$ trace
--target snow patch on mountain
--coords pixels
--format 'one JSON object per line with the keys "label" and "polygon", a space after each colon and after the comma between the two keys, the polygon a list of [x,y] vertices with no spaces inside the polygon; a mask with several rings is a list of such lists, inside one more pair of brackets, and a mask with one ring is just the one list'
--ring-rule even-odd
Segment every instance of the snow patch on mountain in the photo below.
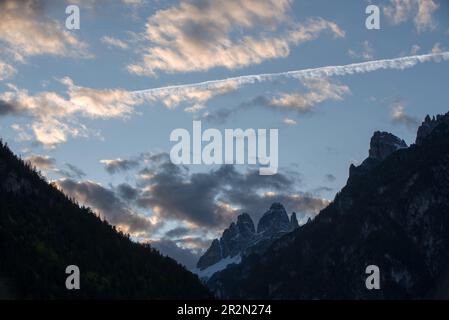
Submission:
{"label": "snow patch on mountain", "polygon": [[195,268],[192,272],[198,275],[199,278],[202,279],[206,280],[212,276],[214,274],[219,271],[223,270],[232,264],[239,264],[241,261],[241,256],[240,254],[233,257],[227,257],[208,267],[202,270],[198,269],[200,268]]}

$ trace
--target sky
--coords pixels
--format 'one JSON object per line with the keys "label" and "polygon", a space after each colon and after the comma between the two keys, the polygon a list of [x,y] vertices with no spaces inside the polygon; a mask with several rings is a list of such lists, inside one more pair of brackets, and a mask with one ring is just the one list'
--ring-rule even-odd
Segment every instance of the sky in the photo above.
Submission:
{"label": "sky", "polygon": [[[391,132],[411,144],[424,116],[449,112],[449,2],[441,0],[332,1],[328,0],[204,0],[181,1],[131,0],[100,1],[0,0],[0,137],[20,156],[33,164],[50,182],[81,203],[91,206],[97,213],[138,241],[148,242],[192,269],[202,251],[242,212],[248,212],[256,223],[272,202],[282,202],[289,213],[295,211],[302,222],[315,215],[330,202],[347,181],[350,163],[359,164],[367,157],[370,138],[375,130]],[[257,165],[175,165],[170,160],[169,153],[173,145],[169,138],[173,129],[184,128],[191,132],[193,120],[201,121],[203,129],[279,129],[279,169],[276,175],[260,176]],[[365,24],[367,5],[376,5],[380,10],[380,30],[368,30]],[[76,4],[80,10],[80,29],[66,28],[66,6]],[[313,74],[303,69],[316,69]]]}

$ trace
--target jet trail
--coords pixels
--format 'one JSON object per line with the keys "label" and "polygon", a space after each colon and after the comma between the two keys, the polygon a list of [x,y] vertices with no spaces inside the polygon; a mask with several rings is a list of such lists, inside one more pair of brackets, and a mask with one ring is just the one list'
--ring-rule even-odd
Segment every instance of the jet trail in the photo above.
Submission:
{"label": "jet trail", "polygon": [[449,60],[449,51],[409,56],[397,58],[368,61],[364,62],[345,65],[328,66],[284,72],[240,76],[217,80],[208,81],[189,84],[175,85],[135,91],[129,92],[142,98],[149,97],[153,98],[173,93],[181,93],[195,89],[206,90],[211,90],[225,88],[230,85],[238,87],[249,84],[271,81],[281,78],[297,79],[300,80],[314,78],[320,78],[358,74],[388,69],[403,70],[413,67],[419,63],[433,61],[437,62]]}

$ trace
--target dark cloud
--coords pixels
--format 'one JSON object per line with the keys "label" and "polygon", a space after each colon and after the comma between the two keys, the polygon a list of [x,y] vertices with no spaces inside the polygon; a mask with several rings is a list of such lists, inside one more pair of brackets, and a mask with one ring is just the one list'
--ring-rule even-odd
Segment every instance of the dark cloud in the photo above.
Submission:
{"label": "dark cloud", "polygon": [[179,227],[170,230],[165,233],[165,236],[169,238],[178,238],[185,235],[190,233],[191,230],[187,228],[183,227]]}
{"label": "dark cloud", "polygon": [[311,190],[310,193],[315,196],[319,195],[326,192],[332,192],[334,189],[330,187],[326,186],[320,186]]}
{"label": "dark cloud", "polygon": [[140,165],[139,160],[135,159],[116,159],[114,160],[103,160],[99,161],[104,165],[106,171],[110,174],[114,174],[120,172],[125,172],[136,168]]}
{"label": "dark cloud", "polygon": [[150,232],[154,226],[149,220],[135,212],[120,199],[115,193],[115,192],[91,181],[78,182],[71,179],[62,179],[55,181],[55,184],[64,191],[67,195],[76,199],[81,203],[91,207],[99,212],[102,217],[112,224],[124,227],[126,231],[131,233],[140,232]]}
{"label": "dark cloud", "polygon": [[64,171],[67,173],[67,177],[74,178],[78,178],[78,179],[82,178],[86,175],[84,171],[74,165],[67,163],[64,165],[66,166],[68,170]]}
{"label": "dark cloud", "polygon": [[[155,154],[149,153],[142,153],[135,157],[125,158],[124,159],[120,158],[111,160],[99,160],[104,165],[105,169],[108,173],[113,174],[120,172],[125,172],[133,170],[137,170],[143,164],[159,163],[164,160],[168,160],[169,158],[168,154],[164,153],[159,153]],[[141,172],[144,173],[144,171]]]}
{"label": "dark cloud", "polygon": [[326,205],[328,201],[298,192],[295,189],[299,181],[298,175],[281,173],[270,176],[260,176],[258,170],[249,170],[243,173],[236,170],[234,166],[225,165],[204,173],[191,173],[186,167],[173,165],[166,154],[160,157],[159,161],[144,169],[146,178],[139,182],[141,188],[145,188],[136,201],[138,206],[151,209],[163,218],[183,221],[195,224],[200,227],[211,228],[215,230],[221,230],[229,224],[239,212],[245,211],[251,214],[256,220],[268,209],[272,202],[282,202],[288,209],[313,214],[317,212]]}
{"label": "dark cloud", "polygon": [[137,202],[142,207],[150,207],[163,217],[187,221],[203,226],[215,227],[223,225],[232,218],[232,213],[228,208],[219,206],[216,201],[221,188],[219,179],[208,174],[199,173],[188,176],[186,171],[181,167],[174,165],[169,162],[164,162],[152,173],[153,177],[145,182],[150,184],[150,189],[142,193]]}
{"label": "dark cloud", "polygon": [[20,107],[13,103],[5,101],[0,99],[0,116],[13,115],[14,115],[20,112]]}
{"label": "dark cloud", "polygon": [[119,184],[116,188],[118,195],[123,199],[127,201],[132,201],[136,199],[139,193],[139,190],[126,183]]}
{"label": "dark cloud", "polygon": [[229,192],[228,198],[231,203],[235,203],[242,207],[244,211],[249,213],[253,218],[256,223],[265,212],[266,212],[273,202],[279,202],[283,204],[288,212],[293,212],[292,211],[310,216],[314,216],[329,203],[328,201],[312,194],[286,190],[278,190],[278,192],[261,194],[254,192],[246,192],[242,189],[237,188]]}
{"label": "dark cloud", "polygon": [[38,170],[46,170],[53,169],[54,166],[56,162],[54,158],[48,156],[42,155],[31,155],[25,158],[26,162],[27,161]]}
{"label": "dark cloud", "polygon": [[87,175],[80,169],[72,164],[66,163],[63,168],[54,168],[53,171],[63,177],[73,179],[81,179]]}
{"label": "dark cloud", "polygon": [[235,109],[228,108],[230,109],[219,109],[212,111],[210,111],[206,112],[202,115],[200,120],[202,120],[206,122],[222,124],[226,122],[232,115],[236,114],[240,110],[237,108],[233,108]]}
{"label": "dark cloud", "polygon": [[266,106],[268,105],[269,101],[266,97],[262,96],[258,96],[250,101],[241,103],[237,106],[232,108],[221,108],[210,111],[207,111],[202,115],[200,120],[208,122],[221,124],[225,123],[233,116],[239,113],[261,105]]}
{"label": "dark cloud", "polygon": [[336,178],[333,174],[326,174],[325,177],[325,181],[329,182],[333,182],[337,179]]}
{"label": "dark cloud", "polygon": [[204,237],[196,236],[190,236],[179,238],[174,240],[177,244],[181,244],[184,247],[188,247],[193,249],[194,250],[204,251],[208,248],[209,248],[210,244],[213,239],[210,239],[203,236]]}
{"label": "dark cloud", "polygon": [[52,172],[58,175],[66,178],[75,179],[79,179],[83,178],[86,174],[80,169],[74,165],[66,163],[60,168],[57,167],[57,164],[55,159],[49,156],[45,155],[30,155],[24,159],[29,162],[32,166],[39,170],[41,170],[47,173]]}

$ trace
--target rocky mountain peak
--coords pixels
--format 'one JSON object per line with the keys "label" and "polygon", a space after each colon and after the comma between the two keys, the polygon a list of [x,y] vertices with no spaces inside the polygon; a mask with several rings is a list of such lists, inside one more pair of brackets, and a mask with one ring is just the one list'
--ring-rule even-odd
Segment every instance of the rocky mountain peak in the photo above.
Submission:
{"label": "rocky mountain peak", "polygon": [[237,224],[236,224],[241,232],[248,233],[255,233],[255,228],[254,223],[252,219],[249,214],[245,213],[241,213],[237,218]]}
{"label": "rocky mountain peak", "polygon": [[272,203],[269,210],[284,210],[285,212],[285,209],[283,205],[279,202],[276,202]]}
{"label": "rocky mountain peak", "polygon": [[220,239],[215,239],[209,248],[199,260],[197,264],[200,274],[207,268],[205,272],[211,269],[220,267],[225,268],[226,266],[225,262],[233,261],[242,256],[255,252],[262,252],[270,243],[284,234],[293,230],[299,227],[298,219],[295,212],[289,217],[282,203],[273,203],[270,208],[262,217],[259,221],[256,234],[254,222],[249,214],[243,213],[238,216],[236,222],[232,222],[229,227],[225,229]]}
{"label": "rocky mountain peak", "polygon": [[418,128],[416,140],[416,144],[418,145],[422,144],[424,140],[439,124],[444,123],[448,124],[449,126],[449,112],[444,115],[439,115],[431,117],[427,115],[419,128]]}
{"label": "rocky mountain peak", "polygon": [[257,228],[257,233],[274,234],[282,232],[288,231],[290,223],[287,213],[283,205],[279,203],[273,203],[268,211],[264,213],[262,217],[259,221]]}
{"label": "rocky mountain peak", "polygon": [[369,157],[373,159],[379,160],[383,160],[398,149],[407,148],[405,141],[390,133],[384,132],[376,131],[372,137],[370,142]]}
{"label": "rocky mountain peak", "polygon": [[370,143],[369,156],[358,166],[351,164],[349,171],[349,176],[348,183],[353,177],[362,175],[370,171],[391,154],[396,151],[400,149],[407,148],[405,141],[390,133],[384,132],[376,131],[371,138]]}
{"label": "rocky mountain peak", "polygon": [[[449,236],[449,221],[447,217],[449,205],[449,114],[434,118],[426,117],[420,129],[416,145],[402,150],[396,154],[390,154],[405,144],[397,138],[387,133],[376,133],[372,139],[370,155],[359,167],[352,166],[354,176],[336,196],[334,201],[298,231],[272,242],[262,255],[254,255],[249,259],[243,259],[238,265],[215,274],[207,283],[208,287],[223,299],[290,299],[294,300],[331,299],[426,299],[430,298],[445,299],[449,296]],[[367,290],[361,276],[365,274],[367,265],[372,261],[381,265],[383,286],[381,290]],[[340,281],[335,281],[335,274],[339,275]]]}
{"label": "rocky mountain peak", "polygon": [[222,252],[220,242],[218,239],[214,239],[211,245],[207,250],[200,258],[197,264],[197,268],[201,270],[205,269],[205,268],[218,262],[222,259]]}
{"label": "rocky mountain peak", "polygon": [[290,219],[290,229],[293,230],[297,228],[299,228],[299,224],[297,219],[296,212],[293,212]]}
{"label": "rocky mountain peak", "polygon": [[242,213],[237,218],[237,222],[232,222],[228,228],[224,230],[220,239],[215,239],[209,248],[199,260],[196,267],[202,270],[214,264],[227,257],[233,257],[237,255],[247,248],[249,244],[255,239],[255,227],[252,218],[246,213]]}

